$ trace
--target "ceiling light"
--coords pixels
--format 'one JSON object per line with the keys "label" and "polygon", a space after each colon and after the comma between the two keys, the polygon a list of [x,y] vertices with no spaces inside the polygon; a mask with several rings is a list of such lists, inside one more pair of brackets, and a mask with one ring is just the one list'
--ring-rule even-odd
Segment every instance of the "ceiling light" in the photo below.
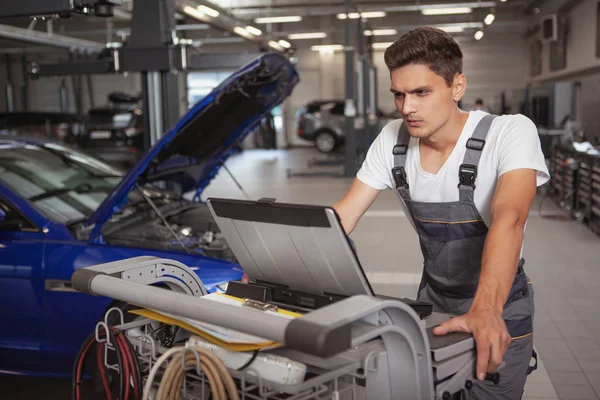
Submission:
{"label": "ceiling light", "polygon": [[339,44],[334,44],[336,45],[317,45],[311,46],[311,50],[313,51],[330,52],[342,50],[344,49],[343,45]]}
{"label": "ceiling light", "polygon": [[381,18],[386,16],[386,13],[382,11],[375,11],[371,12],[363,12],[359,15],[363,18]]}
{"label": "ceiling light", "polygon": [[487,25],[491,25],[495,19],[495,15],[491,13],[485,17],[484,22]]}
{"label": "ceiling light", "polygon": [[442,26],[437,28],[444,31],[448,33],[456,33],[463,32],[464,30],[464,28],[460,26]]}
{"label": "ceiling light", "polygon": [[373,49],[386,49],[394,43],[392,42],[379,42],[377,43],[373,43],[372,46]]}
{"label": "ceiling light", "polygon": [[372,30],[372,35],[375,36],[397,35],[397,30],[395,29],[379,29],[377,30]]}
{"label": "ceiling light", "polygon": [[370,30],[366,30],[363,32],[365,36],[372,36],[373,34],[374,33]]}
{"label": "ceiling light", "polygon": [[[442,24],[434,25],[438,28],[446,31],[449,32],[453,29],[459,28],[466,29],[473,29],[477,28],[477,29],[485,27],[483,22],[464,22],[462,23],[454,23]],[[445,29],[450,29],[450,31],[449,31]]]}
{"label": "ceiling light", "polygon": [[283,16],[279,17],[264,17],[255,19],[255,22],[258,23],[264,24],[269,23],[276,23],[297,22],[302,21],[302,17],[300,16]]}
{"label": "ceiling light", "polygon": [[348,15],[347,15],[349,19],[359,19],[361,16],[361,14],[356,12],[351,12],[353,13],[348,13]]}
{"label": "ceiling light", "polygon": [[218,17],[220,13],[218,11],[204,5],[201,5],[197,7],[199,11],[205,14],[214,18]]}
{"label": "ceiling light", "polygon": [[183,9],[184,13],[194,18],[199,20],[204,21],[210,20],[211,19],[206,17],[208,16],[202,12],[198,11],[196,8],[189,6],[185,6]]}
{"label": "ceiling light", "polygon": [[252,36],[250,33],[243,28],[238,26],[234,27],[233,31],[239,35],[246,38],[251,38]]}
{"label": "ceiling light", "polygon": [[248,32],[256,36],[260,36],[262,33],[262,31],[261,30],[256,28],[252,26],[246,26],[245,29]]}
{"label": "ceiling light", "polygon": [[466,14],[472,12],[472,8],[468,7],[462,7],[440,8],[434,8],[428,7],[430,8],[425,8],[421,10],[423,15],[437,15],[460,14]]}
{"label": "ceiling light", "polygon": [[291,45],[288,41],[281,39],[283,40],[279,40],[278,42],[282,47],[286,48],[286,49],[291,47]]}
{"label": "ceiling light", "polygon": [[343,13],[339,13],[341,14],[337,14],[337,19],[344,20],[347,18],[347,14]]}
{"label": "ceiling light", "polygon": [[506,2],[508,0],[499,0],[502,2]]}
{"label": "ceiling light", "polygon": [[288,38],[293,40],[310,39],[315,39],[324,38],[328,35],[324,32],[310,32],[308,33],[296,33],[290,34],[289,33]]}
{"label": "ceiling light", "polygon": [[277,50],[282,51],[284,50],[281,45],[278,42],[271,40],[269,41],[268,42],[269,46]]}
{"label": "ceiling light", "polygon": [[475,40],[479,40],[484,36],[484,32],[482,30],[478,30],[474,35]]}

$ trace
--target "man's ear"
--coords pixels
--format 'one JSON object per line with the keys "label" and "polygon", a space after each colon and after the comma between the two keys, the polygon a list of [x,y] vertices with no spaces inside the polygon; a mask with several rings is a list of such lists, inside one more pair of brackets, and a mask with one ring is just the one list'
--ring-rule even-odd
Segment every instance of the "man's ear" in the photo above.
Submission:
{"label": "man's ear", "polygon": [[461,73],[462,74],[456,74],[454,78],[452,88],[453,100],[456,102],[460,101],[464,95],[466,91],[467,84],[466,77],[465,75]]}

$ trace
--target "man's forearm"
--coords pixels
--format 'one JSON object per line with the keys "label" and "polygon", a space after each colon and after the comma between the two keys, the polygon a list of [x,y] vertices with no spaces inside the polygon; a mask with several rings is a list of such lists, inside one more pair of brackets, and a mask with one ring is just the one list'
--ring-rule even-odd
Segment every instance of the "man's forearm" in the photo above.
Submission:
{"label": "man's forearm", "polygon": [[483,251],[481,275],[471,310],[487,310],[501,313],[507,300],[515,275],[520,255],[524,234],[524,222],[516,215],[506,215],[496,219],[488,233]]}

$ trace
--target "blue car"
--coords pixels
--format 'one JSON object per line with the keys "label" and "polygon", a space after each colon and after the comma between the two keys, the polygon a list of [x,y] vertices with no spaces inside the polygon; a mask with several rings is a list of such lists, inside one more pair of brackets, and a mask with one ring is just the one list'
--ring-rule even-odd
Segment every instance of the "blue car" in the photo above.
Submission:
{"label": "blue car", "polygon": [[232,280],[240,279],[243,272],[235,262],[206,205],[201,202],[200,196],[226,159],[238,150],[238,144],[272,108],[279,104],[290,94],[298,79],[296,71],[284,56],[269,53],[262,56],[235,73],[196,105],[126,174],[90,156],[56,143],[0,136],[0,373],[55,376],[68,376],[79,346],[108,309],[114,306],[113,299],[91,296],[76,292],[70,287],[70,279],[75,269],[138,256],[147,255],[177,260],[193,268],[210,292]]}

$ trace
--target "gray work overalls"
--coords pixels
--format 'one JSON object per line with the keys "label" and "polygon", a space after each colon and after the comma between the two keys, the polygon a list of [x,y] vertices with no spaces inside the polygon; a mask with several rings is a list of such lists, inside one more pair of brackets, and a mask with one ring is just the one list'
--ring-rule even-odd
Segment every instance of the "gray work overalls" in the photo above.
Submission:
{"label": "gray work overalls", "polygon": [[[487,115],[479,123],[466,145],[467,149],[459,173],[458,181],[459,201],[434,203],[411,201],[407,176],[404,169],[410,136],[404,122],[399,130],[397,143],[394,149],[394,166],[392,173],[398,194],[404,202],[417,230],[424,259],[424,269],[417,299],[432,303],[434,311],[459,315],[468,313],[476,290],[480,274],[483,249],[488,230],[474,203],[474,195],[478,164],[488,131],[495,116]],[[471,390],[462,393],[462,399],[497,399],[516,400],[521,398],[527,375],[537,366],[529,367],[530,357],[537,357],[533,351],[533,327],[534,301],[532,287],[523,269],[524,260],[520,259],[503,317],[512,340],[509,348],[503,359],[504,365],[499,369],[500,381],[497,385],[490,381],[475,381]]]}

